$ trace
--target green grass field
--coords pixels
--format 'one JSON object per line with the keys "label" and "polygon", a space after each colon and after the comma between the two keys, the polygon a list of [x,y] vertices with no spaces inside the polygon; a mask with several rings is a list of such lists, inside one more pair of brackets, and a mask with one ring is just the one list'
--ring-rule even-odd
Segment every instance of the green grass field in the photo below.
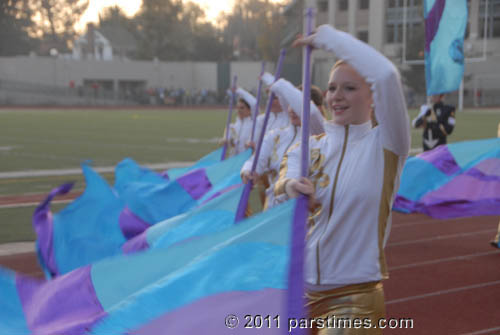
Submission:
{"label": "green grass field", "polygon": [[[78,167],[82,160],[91,159],[96,166],[113,166],[125,157],[131,157],[141,163],[154,163],[174,161],[192,161],[215,148],[217,144],[209,141],[222,134],[227,113],[223,110],[180,111],[176,110],[64,110],[0,110],[0,141],[2,149],[0,155],[2,161],[0,172],[25,170],[73,168]],[[200,139],[202,142],[194,143],[189,139]]]}
{"label": "green grass field", "polygon": [[[31,170],[78,168],[83,160],[92,160],[94,166],[114,166],[125,157],[131,157],[141,164],[181,161],[195,161],[217,147],[216,139],[222,136],[227,111],[210,109],[202,110],[176,110],[128,109],[124,110],[104,109],[4,109],[0,110],[0,172],[24,171]],[[500,120],[500,108],[486,110],[467,110],[457,113],[457,124],[454,132],[449,138],[449,142],[496,137],[498,124]],[[81,175],[69,176],[35,177],[7,179],[0,179],[0,196],[33,193],[47,193],[54,187],[66,181],[73,180],[77,182],[75,189],[83,190],[84,183]],[[32,240],[34,236],[31,227],[31,216],[35,207],[0,208],[0,243],[13,241]],[[421,130],[412,129],[412,148],[421,148]],[[113,183],[113,173],[103,175],[109,182]],[[410,110],[410,118],[415,117],[417,110]]]}

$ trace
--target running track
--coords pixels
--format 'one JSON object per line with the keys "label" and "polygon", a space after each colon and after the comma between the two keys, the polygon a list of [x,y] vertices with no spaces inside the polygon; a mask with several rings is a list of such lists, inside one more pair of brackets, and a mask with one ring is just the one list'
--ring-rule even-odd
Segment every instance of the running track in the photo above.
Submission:
{"label": "running track", "polygon": [[[386,298],[387,318],[413,318],[415,328],[386,330],[383,334],[468,335],[487,335],[500,334],[500,250],[492,248],[489,243],[495,234],[500,217],[495,216],[444,220],[436,220],[420,214],[405,215],[393,212],[393,225],[391,235],[386,248],[390,279],[384,282]],[[0,257],[0,264],[31,275],[41,276],[34,253]]]}
{"label": "running track", "polygon": [[500,250],[492,248],[489,242],[495,235],[500,217],[495,216],[438,220],[419,214],[406,215],[393,212],[393,226],[386,250],[390,279],[384,283],[388,318],[414,318],[414,329],[403,329],[386,331],[390,334],[421,334],[480,335],[500,334]]}

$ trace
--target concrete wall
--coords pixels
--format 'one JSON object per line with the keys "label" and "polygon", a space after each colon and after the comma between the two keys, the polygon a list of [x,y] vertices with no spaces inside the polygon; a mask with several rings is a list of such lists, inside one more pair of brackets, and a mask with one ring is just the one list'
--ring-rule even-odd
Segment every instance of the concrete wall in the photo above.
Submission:
{"label": "concrete wall", "polygon": [[[237,85],[251,91],[257,92],[258,84],[258,77],[261,71],[262,63],[260,62],[233,62],[230,64],[231,78],[232,81],[233,76],[237,74]],[[274,64],[266,63],[265,71],[267,71],[274,75]]]}
{"label": "concrete wall", "polygon": [[[204,89],[217,91],[217,62],[188,62],[128,61],[116,60],[110,61],[88,60],[78,60],[44,57],[37,57],[21,56],[23,57],[0,58],[0,79],[35,84],[64,87],[68,87],[71,80],[76,86],[83,85],[85,80],[110,80],[114,82],[116,88],[119,81],[144,81],[147,87],[182,88],[186,90],[193,91]],[[238,85],[248,89],[257,88],[257,78],[261,68],[261,62],[232,62],[231,67],[231,75],[238,74]],[[266,70],[273,71],[274,65],[269,63]]]}

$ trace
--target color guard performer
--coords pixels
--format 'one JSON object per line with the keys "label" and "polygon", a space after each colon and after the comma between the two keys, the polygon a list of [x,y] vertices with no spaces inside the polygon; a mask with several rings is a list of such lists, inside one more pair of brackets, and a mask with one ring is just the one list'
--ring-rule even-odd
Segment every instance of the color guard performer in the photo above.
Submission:
{"label": "color guard performer", "polygon": [[[278,129],[282,128],[287,127],[291,124],[287,111],[286,104],[279,96],[273,100],[271,108],[271,112],[266,129],[266,131],[270,131],[274,129]],[[267,72],[265,72],[262,76],[261,80],[269,87],[274,83],[274,76]],[[259,130],[262,128],[264,116],[266,115],[262,114],[258,116],[258,121],[257,125]],[[255,136],[254,140],[256,143],[259,137]]]}
{"label": "color guard performer", "polygon": [[[274,186],[278,178],[279,172],[279,166],[285,152],[296,143],[300,141],[301,117],[303,95],[301,91],[283,78],[275,82],[270,89],[277,97],[281,104],[288,112],[290,123],[288,127],[271,130],[266,132],[264,137],[256,170],[254,175],[250,177],[250,172],[253,164],[254,156],[252,155],[243,166],[241,170],[242,181],[246,184],[251,177],[255,185],[261,176],[266,176],[267,180],[266,184],[264,210],[273,207],[276,203],[274,195]],[[320,111],[315,102],[311,101],[311,130],[313,134],[319,134],[324,132],[323,123],[324,119]],[[311,96],[322,97],[321,91],[318,87],[313,87]],[[318,104],[322,106],[322,99]]]}
{"label": "color guard performer", "polygon": [[[388,278],[384,248],[390,229],[392,203],[399,184],[400,173],[410,148],[409,121],[400,76],[397,69],[387,58],[371,47],[346,33],[324,24],[313,35],[296,40],[295,45],[309,45],[332,52],[341,60],[334,65],[329,79],[326,102],[333,119],[325,124],[325,134],[310,137],[310,161],[308,178],[300,178],[300,147],[292,148],[285,154],[280,171],[280,177],[275,187],[276,193],[296,197],[300,193],[311,195],[312,212],[309,223],[305,253],[305,278],[310,318],[324,318],[334,315],[338,318],[369,320],[373,326],[385,315],[385,307],[382,280]],[[313,330],[313,334],[382,334],[379,328],[346,329],[326,328]],[[374,111],[378,125],[373,128],[371,116]]]}
{"label": "color guard performer", "polygon": [[[245,144],[250,140],[252,128],[252,112],[256,107],[256,99],[249,92],[239,87],[235,91],[238,97],[236,108],[238,113],[235,121],[229,125],[229,132],[228,154],[227,157],[234,156],[246,150]],[[256,132],[257,134],[257,127]]]}

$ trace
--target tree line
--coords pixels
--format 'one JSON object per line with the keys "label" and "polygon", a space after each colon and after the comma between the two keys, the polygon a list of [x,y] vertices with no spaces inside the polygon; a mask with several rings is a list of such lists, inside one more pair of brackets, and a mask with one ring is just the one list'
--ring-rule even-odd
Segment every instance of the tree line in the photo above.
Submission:
{"label": "tree line", "polygon": [[[283,6],[266,0],[237,0],[229,14],[221,14],[215,23],[207,21],[204,9],[195,3],[178,0],[143,0],[140,9],[133,17],[127,17],[120,7],[108,7],[100,15],[96,28],[113,27],[125,30],[133,36],[136,42],[135,51],[126,56],[131,59],[144,60],[180,61],[185,60],[199,61],[248,60],[277,60],[285,22],[281,12]],[[1,0],[0,5],[0,56],[26,55],[31,52],[41,55],[48,55],[51,48],[55,48],[60,53],[67,53],[71,51],[73,43],[77,37],[75,26],[88,8],[89,0]]]}

